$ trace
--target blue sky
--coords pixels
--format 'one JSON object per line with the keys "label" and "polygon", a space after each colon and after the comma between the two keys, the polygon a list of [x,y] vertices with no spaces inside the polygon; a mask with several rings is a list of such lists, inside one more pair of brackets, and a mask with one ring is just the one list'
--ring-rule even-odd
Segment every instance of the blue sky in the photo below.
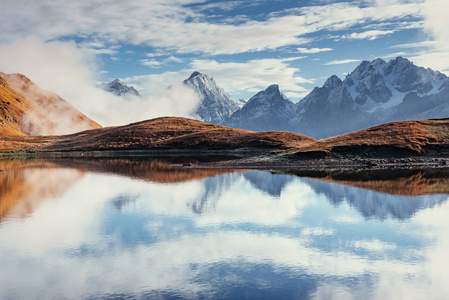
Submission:
{"label": "blue sky", "polygon": [[[235,98],[248,98],[271,84],[279,84],[282,91],[294,101],[298,101],[316,86],[321,86],[327,78],[334,74],[342,78],[363,60],[372,60],[379,57],[388,60],[400,55],[411,60],[416,64],[449,73],[449,17],[449,0],[367,0],[341,1],[319,0],[296,1],[286,0],[224,1],[194,0],[132,0],[128,1],[108,0],[58,0],[21,0],[11,1],[1,0],[0,72],[21,72],[47,87],[58,90],[56,84],[43,79],[52,77],[42,66],[51,65],[55,73],[59,71],[57,65],[67,67],[63,71],[69,73],[70,63],[77,71],[70,76],[87,76],[95,82],[120,78],[133,85],[145,95],[175,82],[182,81],[196,70],[215,78],[216,82]],[[68,54],[57,52],[58,47]]]}

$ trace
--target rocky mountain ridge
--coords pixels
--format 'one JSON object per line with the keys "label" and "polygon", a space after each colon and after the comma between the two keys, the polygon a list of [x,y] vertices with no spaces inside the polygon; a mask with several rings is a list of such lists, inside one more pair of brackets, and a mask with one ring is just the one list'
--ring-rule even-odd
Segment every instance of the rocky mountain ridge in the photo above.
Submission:
{"label": "rocky mountain ridge", "polygon": [[108,83],[103,83],[99,85],[99,87],[106,91],[116,95],[119,96],[140,96],[139,92],[132,86],[125,85],[120,79],[116,79]]}
{"label": "rocky mountain ridge", "polygon": [[399,57],[386,63],[383,59],[377,59],[371,62],[364,61],[342,81],[336,76],[331,76],[321,88],[316,87],[313,91],[298,103],[296,109],[296,117],[289,122],[292,127],[292,131],[319,138],[323,138],[346,133],[393,121],[418,119],[447,117],[449,101],[449,80],[447,76],[437,71],[416,66],[405,58]]}
{"label": "rocky mountain ridge", "polygon": [[223,120],[222,124],[228,126],[238,128],[243,128],[249,130],[259,131],[276,130],[286,130],[285,124],[285,120],[291,120],[294,116],[294,110],[295,106],[285,95],[280,92],[278,85],[271,85],[265,90],[258,93],[249,99],[242,108],[236,111],[227,119]]}
{"label": "rocky mountain ridge", "polygon": [[198,95],[200,99],[200,104],[194,113],[200,120],[215,124],[220,124],[222,121],[230,116],[242,106],[242,101],[233,100],[223,89],[218,86],[213,78],[210,78],[206,75],[196,71],[191,74],[191,76],[182,83],[187,86],[193,89]]}
{"label": "rocky mountain ridge", "polygon": [[244,129],[261,131],[276,130],[290,131],[317,138],[325,138],[364,129],[376,125],[393,121],[449,117],[449,78],[440,72],[417,66],[405,58],[399,57],[387,62],[381,59],[363,62],[343,80],[334,75],[327,79],[323,86],[315,88],[304,98],[294,105],[286,96],[279,97],[280,92],[271,92],[278,85],[272,85],[266,90],[255,95],[241,108],[219,124]]}

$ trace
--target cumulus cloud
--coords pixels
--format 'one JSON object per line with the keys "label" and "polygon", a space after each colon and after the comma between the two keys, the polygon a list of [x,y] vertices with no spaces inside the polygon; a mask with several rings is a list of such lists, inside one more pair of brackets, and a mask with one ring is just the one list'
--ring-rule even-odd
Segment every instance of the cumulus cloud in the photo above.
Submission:
{"label": "cumulus cloud", "polygon": [[42,88],[56,93],[89,117],[104,126],[121,125],[160,116],[190,116],[200,101],[194,92],[181,85],[174,84],[170,89],[166,89],[171,81],[167,81],[145,94],[143,98],[136,97],[132,98],[123,98],[104,91],[96,86],[97,77],[93,74],[98,74],[96,55],[90,51],[79,47],[73,42],[45,42],[36,37],[32,37],[17,41],[9,46],[0,46],[0,57],[8,57],[8,60],[0,59],[0,69],[6,73],[21,73],[25,75]]}
{"label": "cumulus cloud", "polygon": [[432,44],[425,45],[425,48],[412,58],[417,63],[442,71],[449,73],[449,37],[447,33],[449,26],[449,19],[446,12],[449,10],[449,2],[444,0],[427,0],[425,2],[423,11],[424,17],[424,21],[423,23],[424,29]]}

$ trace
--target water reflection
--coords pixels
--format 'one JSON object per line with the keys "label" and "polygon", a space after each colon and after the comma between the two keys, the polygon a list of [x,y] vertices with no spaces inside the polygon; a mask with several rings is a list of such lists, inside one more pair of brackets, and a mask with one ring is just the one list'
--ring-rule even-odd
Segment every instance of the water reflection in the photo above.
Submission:
{"label": "water reflection", "polygon": [[40,204],[43,199],[56,197],[64,192],[75,182],[80,179],[85,175],[85,171],[70,169],[62,169],[56,170],[55,165],[49,162],[40,160],[34,161],[0,160],[0,222],[7,217],[25,217],[33,213]]}
{"label": "water reflection", "polygon": [[[327,174],[316,179],[259,171],[205,170],[173,167],[161,160],[121,160],[55,160],[32,166],[2,165],[2,187],[12,187],[18,190],[33,184],[35,190],[47,190],[58,182],[46,183],[45,177],[16,174],[42,172],[63,180],[57,190],[50,193],[34,193],[34,208],[26,214],[9,214],[5,222],[0,223],[0,264],[5,272],[0,272],[0,299],[195,298],[363,299],[442,299],[449,294],[448,276],[449,260],[446,254],[449,249],[448,194],[397,195],[367,187],[395,185],[377,177],[378,183],[369,183]],[[421,175],[393,177],[389,181],[408,182],[409,186],[446,181],[441,172],[437,176],[417,172]],[[6,194],[2,189],[1,205]],[[33,176],[41,179],[28,181]],[[433,189],[419,188],[425,192]],[[25,194],[16,193],[20,199]]]}

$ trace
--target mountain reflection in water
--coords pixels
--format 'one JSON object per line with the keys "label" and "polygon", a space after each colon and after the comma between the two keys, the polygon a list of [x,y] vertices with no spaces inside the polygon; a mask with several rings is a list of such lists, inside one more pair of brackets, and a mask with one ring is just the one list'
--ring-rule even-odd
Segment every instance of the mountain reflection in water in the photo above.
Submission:
{"label": "mountain reflection in water", "polygon": [[45,161],[0,161],[0,264],[5,272],[0,272],[0,299],[43,299],[104,298],[113,299],[192,298],[365,299],[442,299],[449,294],[449,261],[446,254],[449,250],[449,206],[447,190],[449,175],[444,169],[420,170],[360,170],[353,173],[338,171],[295,171],[271,173],[267,171],[183,168],[174,166],[165,159],[122,159],[56,159]]}

